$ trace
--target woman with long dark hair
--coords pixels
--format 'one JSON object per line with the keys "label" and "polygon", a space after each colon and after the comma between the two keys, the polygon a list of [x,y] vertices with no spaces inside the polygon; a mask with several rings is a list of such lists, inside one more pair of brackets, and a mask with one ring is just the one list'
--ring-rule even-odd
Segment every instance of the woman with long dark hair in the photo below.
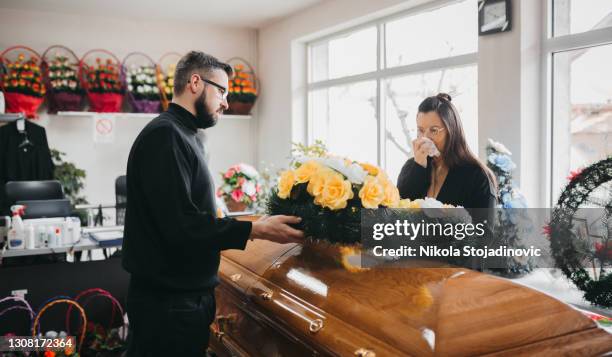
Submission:
{"label": "woman with long dark hair", "polygon": [[496,182],[493,173],[469,150],[459,115],[448,94],[441,93],[435,96],[428,97],[419,105],[417,117],[418,136],[412,143],[414,156],[405,163],[398,178],[398,188],[402,198],[414,199],[432,197],[444,203],[462,206],[469,210],[477,208],[493,208],[496,203]]}

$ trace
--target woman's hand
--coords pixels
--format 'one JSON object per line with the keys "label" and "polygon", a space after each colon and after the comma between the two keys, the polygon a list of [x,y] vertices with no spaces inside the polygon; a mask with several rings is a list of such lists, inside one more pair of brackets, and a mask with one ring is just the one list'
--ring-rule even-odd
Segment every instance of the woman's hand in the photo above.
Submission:
{"label": "woman's hand", "polygon": [[421,137],[412,141],[414,157],[415,162],[423,167],[427,168],[427,158],[435,149],[436,153],[438,151],[433,142],[429,139],[425,137]]}

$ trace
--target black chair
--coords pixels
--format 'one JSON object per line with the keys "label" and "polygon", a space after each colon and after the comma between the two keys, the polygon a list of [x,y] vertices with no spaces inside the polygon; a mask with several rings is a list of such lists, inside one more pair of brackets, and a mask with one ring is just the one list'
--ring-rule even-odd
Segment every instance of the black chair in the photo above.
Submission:
{"label": "black chair", "polygon": [[115,182],[116,209],[116,225],[124,225],[125,219],[125,214],[127,203],[127,188],[126,175],[118,176]]}
{"label": "black chair", "polygon": [[5,201],[3,207],[1,207],[2,211],[8,213],[10,212],[10,207],[19,201],[50,200],[64,199],[65,198],[62,186],[60,182],[56,180],[49,180],[47,181],[10,181],[6,183],[4,188],[5,192]]}
{"label": "black chair", "polygon": [[23,217],[25,219],[42,218],[65,217],[70,216],[72,212],[71,204],[69,199],[53,199],[51,200],[31,200],[17,201],[16,204],[23,205],[25,206],[25,213]]}
{"label": "black chair", "polygon": [[62,186],[60,182],[56,180],[49,180],[47,181],[10,181],[6,183],[5,188],[7,202],[11,205],[15,204],[17,201],[30,200],[38,200],[61,199],[65,198]]}

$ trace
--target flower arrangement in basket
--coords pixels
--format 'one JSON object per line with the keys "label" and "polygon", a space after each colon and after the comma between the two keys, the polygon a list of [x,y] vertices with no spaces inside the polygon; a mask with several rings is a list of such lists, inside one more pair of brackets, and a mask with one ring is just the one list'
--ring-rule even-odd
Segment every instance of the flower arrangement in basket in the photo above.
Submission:
{"label": "flower arrangement in basket", "polygon": [[[16,296],[10,296],[0,299],[0,306],[1,306],[7,303],[11,303],[14,305],[0,309],[0,317],[12,311],[23,311],[27,312],[28,320],[27,324],[23,325],[29,328],[31,325],[31,323],[34,318],[34,312],[29,303],[24,299],[20,297]],[[13,330],[6,335],[16,335],[17,331]],[[19,335],[24,335],[24,333],[19,333]],[[16,326],[12,326],[13,328]]]}
{"label": "flower arrangement in basket", "polygon": [[[156,66],[154,62],[150,57],[143,53],[138,52],[134,52],[127,55],[122,62],[123,76],[127,91],[129,101],[135,112],[142,113],[158,113],[160,110],[160,103],[161,97],[156,78]],[[143,59],[146,64],[141,63]],[[136,62],[139,58],[141,62]]]}
{"label": "flower arrangement in basket", "polygon": [[[81,111],[83,105],[84,91],[80,84],[77,76],[78,72],[79,62],[78,58],[74,52],[66,47],[59,45],[49,47],[43,54],[42,63],[43,73],[46,85],[48,89],[47,93],[48,103],[48,113],[56,113],[59,111]],[[54,57],[48,56],[54,51]]]}
{"label": "flower arrangement in basket", "polygon": [[38,109],[43,102],[46,91],[47,90],[43,82],[42,74],[40,66],[40,55],[35,51],[29,48],[22,46],[16,46],[6,49],[0,56],[0,61],[5,67],[5,71],[0,71],[1,77],[0,86],[4,93],[6,104],[6,112],[11,113],[23,113],[29,118],[36,118]]}
{"label": "flower arrangement in basket", "polygon": [[239,212],[244,211],[255,203],[260,199],[261,191],[261,186],[259,182],[259,173],[252,166],[242,163],[240,163],[229,168],[225,173],[221,172],[223,183],[217,191],[217,196],[224,199],[229,211],[234,212]]}
{"label": "flower arrangement in basket", "polygon": [[[319,153],[320,157],[301,156],[294,159],[291,168],[281,173],[277,187],[272,190],[268,203],[268,213],[272,215],[278,214],[298,216],[302,218],[300,225],[309,240],[352,245],[361,242],[361,213],[363,209],[394,208],[409,208],[413,210],[402,210],[401,216],[406,219],[415,218],[413,209],[438,208],[454,208],[431,198],[413,200],[401,199],[397,188],[382,169],[372,164],[358,162],[324,153]],[[457,216],[460,221],[464,218]]]}
{"label": "flower arrangement in basket", "polygon": [[239,58],[233,58],[227,61],[228,63],[239,62],[233,66],[234,73],[233,77],[229,82],[229,92],[227,100],[229,105],[228,114],[249,115],[255,103],[258,96],[258,85],[256,76],[252,66],[245,60],[240,58]]}
{"label": "flower arrangement in basket", "polygon": [[171,52],[163,55],[160,59],[156,66],[158,88],[160,88],[161,102],[163,110],[167,110],[169,104],[173,98],[174,78],[176,65],[181,56],[181,55],[175,52]]}
{"label": "flower arrangement in basket", "polygon": [[[90,318],[87,324],[83,350],[86,355],[102,355],[106,356],[115,355],[119,356],[125,351],[126,345],[126,324],[122,321],[124,313],[122,306],[108,291],[98,288],[92,288],[79,293],[74,300],[80,303],[84,310],[88,306],[89,302],[96,298],[103,298],[110,301],[111,305],[111,311],[109,323],[106,327],[102,324],[93,322]],[[115,327],[117,315],[121,319],[122,323],[120,328]],[[71,308],[70,306],[66,315],[68,329],[69,327],[69,319]]]}
{"label": "flower arrangement in basket", "polygon": [[[79,77],[82,86],[86,91],[89,101],[91,111],[96,112],[120,112],[123,98],[123,87],[120,78],[120,62],[115,55],[108,51],[101,49],[88,51],[81,59],[79,65]],[[96,57],[95,62],[89,62],[90,56],[95,53],[99,53],[101,57]]]}
{"label": "flower arrangement in basket", "polygon": [[87,325],[87,317],[84,310],[81,305],[69,297],[63,296],[59,296],[50,299],[43,303],[36,316],[32,325],[32,337],[41,337],[43,336],[51,338],[66,337],[71,336],[68,323],[70,316],[67,316],[67,327],[66,332],[62,332],[58,333],[54,331],[50,331],[46,333],[41,333],[41,319],[45,313],[52,307],[61,304],[66,304],[70,307],[75,307],[80,315],[81,325],[80,332],[77,332],[77,337],[76,341],[68,340],[64,344],[59,346],[62,350],[58,351],[46,351],[44,356],[51,356],[55,357],[68,356],[78,357],[83,345],[85,334],[85,328]]}

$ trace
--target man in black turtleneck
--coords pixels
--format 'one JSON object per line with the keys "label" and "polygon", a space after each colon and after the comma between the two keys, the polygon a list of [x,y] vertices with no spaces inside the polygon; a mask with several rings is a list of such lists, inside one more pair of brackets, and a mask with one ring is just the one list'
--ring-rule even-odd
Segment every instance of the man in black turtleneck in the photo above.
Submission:
{"label": "man in black turtleneck", "polygon": [[168,109],[145,127],[134,142],[128,159],[127,176],[127,204],[123,250],[123,266],[131,275],[127,305],[130,328],[128,340],[128,356],[202,356],[208,344],[209,326],[215,315],[214,287],[219,283],[217,275],[220,259],[220,251],[227,249],[244,249],[248,239],[265,239],[281,243],[300,242],[304,235],[287,224],[299,223],[299,217],[271,216],[252,223],[216,217],[215,190],[202,150],[202,146],[196,134],[198,128],[206,129],[215,125],[219,117],[228,106],[226,99],[229,78],[233,75],[231,67],[202,52],[192,51],[180,60],[176,68],[173,100]]}

